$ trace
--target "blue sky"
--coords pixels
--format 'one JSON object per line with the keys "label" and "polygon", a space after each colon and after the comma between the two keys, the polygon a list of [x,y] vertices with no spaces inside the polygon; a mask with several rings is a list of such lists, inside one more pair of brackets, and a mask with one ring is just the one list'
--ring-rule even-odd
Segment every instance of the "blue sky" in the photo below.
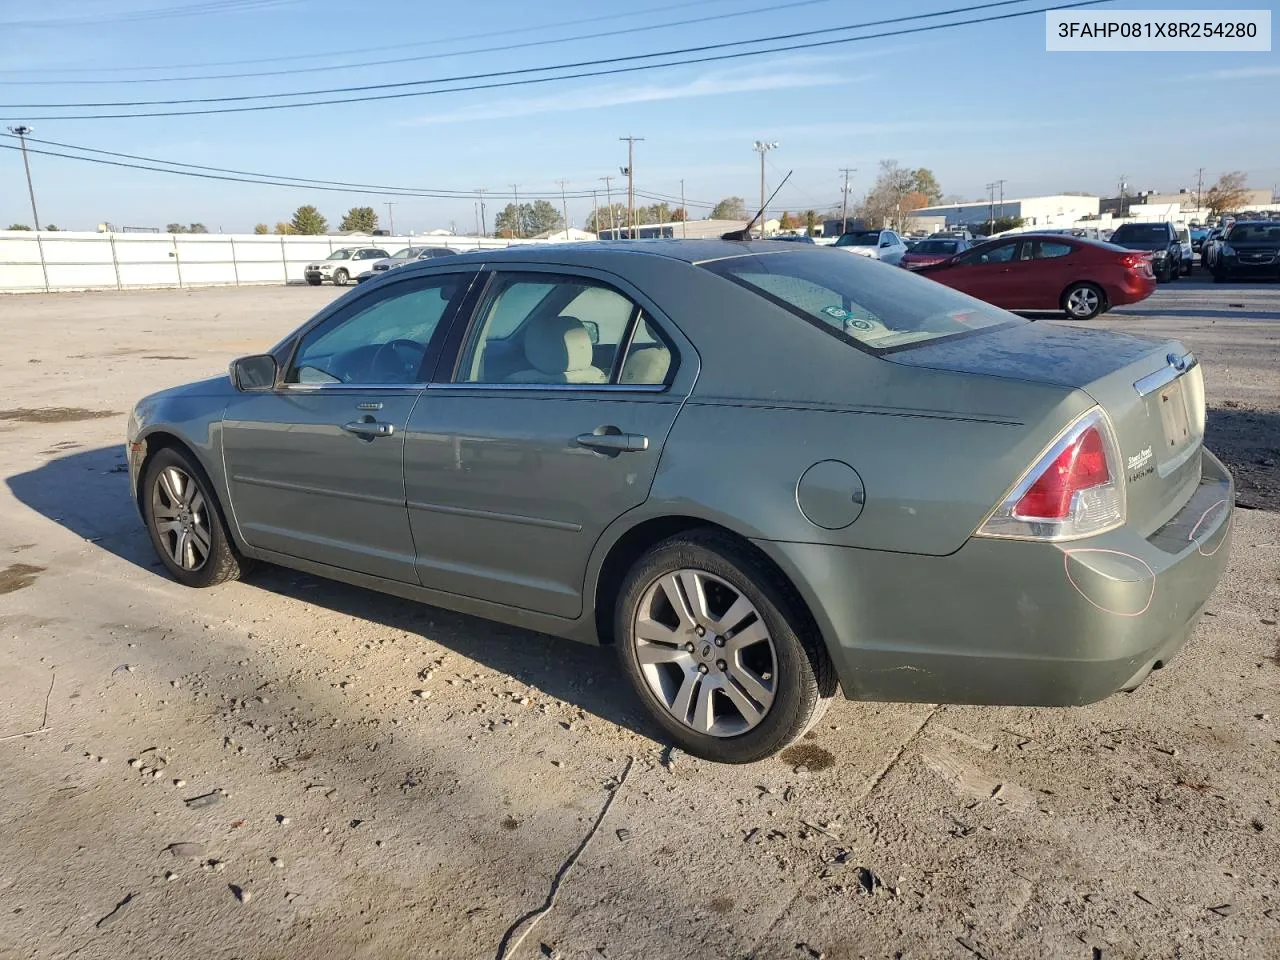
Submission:
{"label": "blue sky", "polygon": [[[643,136],[635,161],[638,189],[673,195],[709,202],[727,195],[759,197],[759,162],[753,140],[778,141],[765,169],[771,185],[795,170],[774,206],[795,210],[838,204],[841,167],[855,167],[853,191],[866,191],[882,158],[932,168],[947,194],[985,196],[984,184],[1003,177],[1006,197],[1065,191],[1113,192],[1122,173],[1133,188],[1194,188],[1198,166],[1210,181],[1225,170],[1246,169],[1254,187],[1280,182],[1280,131],[1274,121],[1280,71],[1276,53],[1045,53],[1044,15],[813,50],[502,89],[233,115],[94,120],[32,119],[61,111],[7,105],[231,96],[405,81],[596,59],[801,31],[961,6],[961,0],[903,0],[892,5],[859,0],[700,0],[635,0],[624,5],[565,0],[385,4],[335,0],[72,0],[58,4],[0,4],[0,123],[29,121],[38,138],[171,160],[299,177],[430,188],[542,194],[598,188],[626,162],[625,135]],[[474,225],[474,201],[377,196],[197,180],[32,156],[41,219],[69,229],[198,221],[230,233],[288,218],[299,203],[316,203],[334,225],[349,206],[394,200],[397,231]],[[0,225],[31,221],[18,153],[0,149]],[[297,75],[154,83],[119,81],[321,67]],[[1120,1],[1098,9],[1235,9],[1248,4]],[[507,50],[469,51],[692,20],[704,22]],[[591,209],[591,199],[569,200],[570,219],[580,226]],[[413,57],[412,62],[338,70],[343,63]],[[489,199],[489,221],[503,202]],[[65,80],[113,81],[63,86]]]}

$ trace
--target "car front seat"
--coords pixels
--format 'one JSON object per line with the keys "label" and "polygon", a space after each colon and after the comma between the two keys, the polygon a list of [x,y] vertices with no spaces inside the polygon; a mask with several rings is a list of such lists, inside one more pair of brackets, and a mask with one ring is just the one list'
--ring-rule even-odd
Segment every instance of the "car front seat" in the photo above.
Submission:
{"label": "car front seat", "polygon": [[530,369],[514,372],[505,379],[509,383],[530,383],[603,384],[608,382],[607,374],[593,365],[593,347],[587,328],[578,318],[569,316],[544,316],[531,323],[524,336],[524,350]]}

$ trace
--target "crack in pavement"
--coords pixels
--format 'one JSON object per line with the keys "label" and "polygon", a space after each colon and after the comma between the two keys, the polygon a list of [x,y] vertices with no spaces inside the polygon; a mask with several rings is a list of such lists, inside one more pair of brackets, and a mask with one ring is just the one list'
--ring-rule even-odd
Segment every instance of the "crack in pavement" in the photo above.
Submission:
{"label": "crack in pavement", "polygon": [[585,850],[605,819],[612,804],[624,785],[635,762],[635,757],[629,757],[621,774],[609,793],[599,813],[583,838],[578,845],[563,862],[554,876],[547,896],[543,904],[520,917],[506,931],[498,947],[495,960],[505,960],[510,957],[536,925],[554,906],[561,886],[566,876]]}

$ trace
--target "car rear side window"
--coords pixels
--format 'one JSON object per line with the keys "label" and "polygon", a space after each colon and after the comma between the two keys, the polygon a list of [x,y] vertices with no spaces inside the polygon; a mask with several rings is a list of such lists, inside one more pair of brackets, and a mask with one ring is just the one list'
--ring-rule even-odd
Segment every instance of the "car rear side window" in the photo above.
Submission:
{"label": "car rear side window", "polygon": [[999,309],[904,270],[892,269],[873,261],[850,263],[848,258],[830,251],[761,254],[727,258],[699,264],[704,268],[756,294],[808,322],[858,346],[874,352],[903,348],[938,339],[971,334],[977,331],[1028,322]]}
{"label": "car rear side window", "polygon": [[1058,241],[1038,240],[1033,243],[1032,259],[1054,259],[1068,256],[1076,249],[1073,245]]}

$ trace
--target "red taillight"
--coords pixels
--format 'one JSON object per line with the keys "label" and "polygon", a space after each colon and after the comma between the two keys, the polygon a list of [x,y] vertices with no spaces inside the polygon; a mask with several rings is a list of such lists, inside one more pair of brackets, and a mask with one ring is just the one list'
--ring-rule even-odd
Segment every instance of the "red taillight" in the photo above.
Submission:
{"label": "red taillight", "polygon": [[1121,262],[1126,268],[1134,271],[1142,276],[1153,277],[1152,260],[1152,255],[1148,253],[1132,253],[1121,256]]}
{"label": "red taillight", "polygon": [[1097,428],[1090,426],[1049,464],[1017,503],[1013,511],[1015,517],[1026,519],[1064,520],[1070,515],[1073,497],[1081,491],[1109,483],[1110,476],[1104,442]]}

